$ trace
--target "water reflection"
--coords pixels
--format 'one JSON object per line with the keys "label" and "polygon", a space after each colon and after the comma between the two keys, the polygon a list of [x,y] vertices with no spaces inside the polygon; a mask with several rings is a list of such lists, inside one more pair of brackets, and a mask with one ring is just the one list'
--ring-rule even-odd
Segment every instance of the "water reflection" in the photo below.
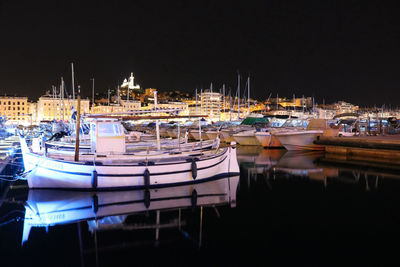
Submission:
{"label": "water reflection", "polygon": [[261,149],[254,147],[243,147],[238,149],[238,153],[241,153],[238,157],[242,173],[247,173],[248,179],[252,178],[257,179],[257,174],[262,174],[266,179],[281,177],[301,177],[320,182],[327,186],[329,182],[356,183],[361,184],[366,190],[370,190],[372,187],[377,188],[382,179],[400,179],[400,163],[393,159],[359,158],[352,156],[347,156],[311,151],[290,151],[279,149]]}
{"label": "water reflection", "polygon": [[[54,266],[54,262],[62,258],[66,266],[80,266],[105,265],[115,266],[115,258],[128,263],[133,257],[147,265],[185,265],[204,266],[219,259],[214,265],[246,265],[251,256],[261,255],[259,263],[263,264],[273,257],[280,262],[290,254],[296,261],[303,260],[304,265],[320,265],[321,261],[315,258],[316,254],[331,259],[332,253],[346,255],[346,260],[353,252],[357,261],[367,252],[380,260],[389,251],[397,253],[396,247],[389,245],[400,238],[398,204],[400,200],[400,164],[379,159],[358,158],[310,152],[289,152],[283,149],[266,149],[238,146],[238,158],[242,175],[193,185],[155,189],[147,191],[139,190],[116,192],[79,192],[55,190],[19,190],[14,183],[11,188],[3,187],[3,204],[0,208],[0,224],[8,222],[18,208],[24,208],[16,215],[21,216],[21,220],[5,224],[0,229],[2,239],[1,248],[5,256],[0,263],[7,266],[38,265]],[[283,266],[294,266],[290,259]],[[181,264],[176,264],[177,259],[182,259]],[[238,259],[242,259],[244,264],[238,264]],[[42,265],[43,258],[49,261]]]}
{"label": "water reflection", "polygon": [[[183,186],[169,187],[147,190],[139,190],[108,192],[86,192],[51,190],[29,190],[28,200],[26,201],[22,243],[28,241],[32,229],[44,227],[46,228],[61,224],[68,224],[87,220],[89,230],[93,233],[99,230],[116,229],[129,230],[151,228],[158,230],[166,225],[160,224],[160,212],[164,210],[178,210],[193,207],[202,207],[222,205],[229,205],[234,208],[236,204],[236,192],[240,176],[233,176],[207,182]],[[157,211],[156,220],[147,225],[139,224],[127,225],[128,217],[135,213],[148,212]],[[179,227],[182,223],[179,217],[168,223],[169,227]],[[158,240],[158,233],[155,238]]]}
{"label": "water reflection", "polygon": [[237,152],[237,156],[240,166],[248,170],[252,173],[263,173],[268,170],[272,167],[277,164],[280,159],[287,151],[283,149],[264,149],[258,146],[239,146]]}

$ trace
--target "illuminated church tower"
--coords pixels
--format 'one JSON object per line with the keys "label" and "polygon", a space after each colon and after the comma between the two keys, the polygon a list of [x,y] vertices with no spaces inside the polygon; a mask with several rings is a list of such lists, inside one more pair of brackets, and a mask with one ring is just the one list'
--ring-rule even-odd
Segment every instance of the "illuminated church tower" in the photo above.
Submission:
{"label": "illuminated church tower", "polygon": [[126,97],[128,94],[128,90],[131,97],[132,94],[135,94],[141,92],[141,88],[139,84],[136,84],[135,86],[133,73],[131,73],[131,75],[129,78],[129,80],[125,78],[123,82],[120,87],[120,93],[121,97]]}

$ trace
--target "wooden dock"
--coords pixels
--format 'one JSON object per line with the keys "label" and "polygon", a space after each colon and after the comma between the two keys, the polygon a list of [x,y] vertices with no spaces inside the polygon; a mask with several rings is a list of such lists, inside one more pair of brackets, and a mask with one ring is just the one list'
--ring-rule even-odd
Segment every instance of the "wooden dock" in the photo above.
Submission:
{"label": "wooden dock", "polygon": [[386,135],[382,136],[363,136],[341,137],[335,137],[321,136],[313,142],[316,144],[325,146],[325,151],[328,153],[341,154],[356,159],[364,157],[374,158],[377,162],[381,160],[386,161],[389,159],[396,164],[400,164],[400,135]]}

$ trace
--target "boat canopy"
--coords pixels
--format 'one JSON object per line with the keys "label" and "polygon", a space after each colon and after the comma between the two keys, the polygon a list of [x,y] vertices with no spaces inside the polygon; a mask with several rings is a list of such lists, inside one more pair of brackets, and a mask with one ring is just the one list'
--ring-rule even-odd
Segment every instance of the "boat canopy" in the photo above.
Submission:
{"label": "boat canopy", "polygon": [[262,117],[263,118],[259,117],[248,117],[242,121],[241,125],[248,125],[263,124],[267,124],[269,122],[268,118]]}

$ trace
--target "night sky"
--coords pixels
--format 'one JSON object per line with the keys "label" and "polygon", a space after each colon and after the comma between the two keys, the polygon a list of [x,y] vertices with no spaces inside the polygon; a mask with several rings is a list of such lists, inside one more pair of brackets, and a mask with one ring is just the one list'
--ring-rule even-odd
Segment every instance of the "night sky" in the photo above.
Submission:
{"label": "night sky", "polygon": [[105,91],[116,86],[133,72],[138,83],[146,88],[156,88],[160,90],[179,90],[193,92],[195,88],[207,88],[212,81],[216,89],[224,84],[236,91],[237,70],[242,74],[244,84],[247,75],[251,76],[252,96],[264,101],[271,93],[275,96],[314,96],[319,103],[343,100],[362,105],[385,105],[398,106],[400,98],[399,53],[400,45],[400,10],[394,1],[261,1],[256,3],[249,1],[152,1],[104,1],[100,2],[76,1],[0,1],[0,93],[26,95],[34,99],[59,82],[60,77],[64,75],[69,91],[71,87],[71,72],[70,63],[74,61],[77,81],[81,86],[83,94],[91,95],[91,78],[95,77],[95,91]]}

